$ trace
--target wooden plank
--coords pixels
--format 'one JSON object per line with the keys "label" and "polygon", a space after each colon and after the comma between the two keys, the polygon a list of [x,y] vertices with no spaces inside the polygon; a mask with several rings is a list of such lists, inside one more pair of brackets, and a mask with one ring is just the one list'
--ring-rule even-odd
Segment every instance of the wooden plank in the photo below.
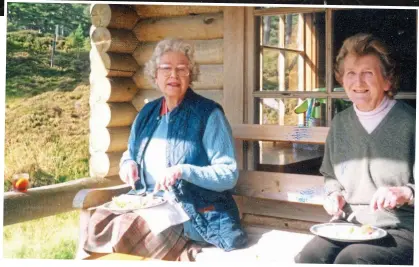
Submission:
{"label": "wooden plank", "polygon": [[167,18],[151,19],[140,20],[133,30],[134,33],[139,41],[144,42],[155,42],[169,37],[188,40],[201,40],[218,39],[223,38],[223,15],[219,13],[209,14],[193,16],[187,16]]}
{"label": "wooden plank", "polygon": [[[194,53],[195,61],[199,64],[223,64],[223,39],[214,39],[212,40],[190,40],[189,42],[193,44],[195,49],[195,55]],[[148,42],[146,43],[139,43],[139,44],[133,54],[133,57],[137,60],[138,65],[143,66],[147,61],[151,59],[152,54],[157,43],[155,42]]]}
{"label": "wooden plank", "polygon": [[130,127],[129,126],[125,127],[100,128],[90,128],[89,145],[89,150],[90,154],[98,152],[118,152],[127,150],[127,145],[130,132]]}
{"label": "wooden plank", "polygon": [[329,221],[331,217],[326,212],[322,205],[316,205],[300,203],[284,201],[279,201],[273,200],[244,197],[243,198],[243,213],[283,218],[324,223]]}
{"label": "wooden plank", "polygon": [[135,60],[131,54],[122,54],[111,52],[107,53],[102,53],[96,50],[93,46],[89,54],[90,57],[91,75],[99,79],[105,77],[132,77],[139,67]]}
{"label": "wooden plank", "polygon": [[[256,57],[256,50],[257,42],[256,33],[257,31],[256,27],[255,18],[253,14],[254,7],[245,7],[245,68],[244,72],[245,76],[244,85],[244,123],[248,123],[251,124],[255,123],[254,118],[254,99],[252,94],[255,87],[257,87],[256,79],[258,67]],[[251,170],[255,169],[254,147],[251,142],[243,141],[243,169]]]}
{"label": "wooden plank", "polygon": [[135,5],[135,9],[137,13],[140,18],[161,17],[165,17],[182,16],[202,14],[211,13],[215,13],[222,12],[223,8],[222,6],[211,6],[181,5],[183,6],[177,5]]}
{"label": "wooden plank", "polygon": [[262,141],[282,141],[300,143],[324,144],[328,133],[329,127],[303,127],[289,126],[267,125],[245,124],[232,124],[233,136],[237,139],[245,140]]}
{"label": "wooden plank", "polygon": [[[326,78],[325,76],[326,82],[326,93],[332,93],[334,86],[334,71],[333,64],[334,66],[333,49],[333,11],[328,9],[326,12],[325,24],[326,30],[326,54],[325,52],[326,60]],[[326,125],[329,126],[331,125],[332,117],[332,109],[331,111],[332,105],[330,97],[327,102],[327,107],[326,116],[327,118]]]}
{"label": "wooden plank", "polygon": [[[224,77],[226,77],[223,81],[224,100],[224,105],[223,105],[227,119],[231,123],[243,123],[244,117],[244,68],[245,64],[244,60],[245,22],[245,7],[224,7]],[[243,169],[243,145],[241,141],[235,141],[238,168]]]}
{"label": "wooden plank", "polygon": [[105,153],[100,152],[94,153],[90,156],[89,165],[89,169],[90,177],[100,177],[119,176],[119,163],[122,156],[122,151],[119,152]]}
{"label": "wooden plank", "polygon": [[314,8],[294,7],[276,7],[278,8],[259,9],[255,9],[254,11],[254,15],[257,16],[276,16],[282,14],[304,13],[320,12],[323,12],[327,9],[323,8]]}
{"label": "wooden plank", "polygon": [[58,214],[70,211],[74,209],[72,204],[74,198],[81,189],[113,186],[121,183],[120,178],[109,177],[111,178],[83,178],[59,184],[51,185],[35,188],[28,189],[27,193],[7,192],[4,193],[4,225],[9,225],[35,219]]}
{"label": "wooden plank", "polygon": [[312,222],[299,220],[280,218],[268,216],[249,214],[244,214],[241,221],[243,225],[248,226],[259,226],[268,227],[271,229],[286,230],[295,232],[310,233],[310,228],[314,225],[318,223]]}
{"label": "wooden plank", "polygon": [[92,4],[90,7],[90,13],[92,25],[99,27],[103,27],[121,29],[126,29],[131,30],[136,24],[138,20],[138,16],[132,7],[128,5],[119,5],[97,4]]}
{"label": "wooden plank", "polygon": [[133,53],[136,48],[138,44],[138,41],[134,35],[131,30],[121,29],[110,29],[103,27],[97,27],[92,25],[90,29],[90,37],[92,46],[95,46],[99,52],[106,52],[129,53]]}
{"label": "wooden plank", "polygon": [[240,175],[236,186],[234,189],[234,194],[249,197],[301,203],[307,203],[315,205],[323,205],[323,196],[324,176],[306,175],[256,171],[240,171]]}
{"label": "wooden plank", "polygon": [[138,89],[134,82],[132,78],[118,77],[108,78],[95,76],[95,74],[91,72],[90,79],[90,105],[94,105],[96,103],[119,102],[131,102],[136,93],[137,93]]}
{"label": "wooden plank", "polygon": [[[132,103],[137,110],[139,110],[147,103],[162,96],[161,92],[157,90],[139,90],[137,94],[134,98],[132,102]],[[223,90],[193,90],[197,93],[205,97],[213,100],[222,105],[223,103]]]}
{"label": "wooden plank", "polygon": [[137,115],[137,111],[134,106],[130,103],[126,102],[120,103],[96,103],[91,106],[90,122],[90,128],[119,127],[126,126],[130,126],[134,120],[136,115]]}
{"label": "wooden plank", "polygon": [[126,193],[131,189],[131,186],[122,183],[122,182],[118,177],[119,183],[115,186],[103,188],[85,189],[79,191],[72,202],[73,207],[80,209],[85,209],[99,206],[111,200],[113,196]]}
{"label": "wooden plank", "polygon": [[[200,65],[200,73],[197,81],[193,82],[192,88],[196,90],[223,90],[223,64],[218,64],[216,65]],[[153,86],[146,77],[144,73],[144,68],[140,67],[136,73],[134,74],[133,79],[137,87],[141,89],[150,90],[155,90]]]}
{"label": "wooden plank", "polygon": [[[302,91],[254,91],[252,96],[259,98],[326,98],[331,95],[329,95],[325,92],[316,92],[310,91],[312,92]],[[345,97],[345,93],[335,93],[334,92],[333,97]]]}

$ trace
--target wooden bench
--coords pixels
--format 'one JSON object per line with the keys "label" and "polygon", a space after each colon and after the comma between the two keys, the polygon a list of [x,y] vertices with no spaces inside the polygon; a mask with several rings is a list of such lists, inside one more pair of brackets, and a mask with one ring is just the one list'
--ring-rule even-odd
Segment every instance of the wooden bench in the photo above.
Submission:
{"label": "wooden bench", "polygon": [[[293,258],[312,237],[308,230],[313,224],[327,222],[330,218],[322,207],[322,192],[324,180],[322,176],[293,173],[285,173],[245,170],[240,170],[238,183],[234,189],[234,197],[239,207],[242,222],[249,236],[249,244],[247,248],[230,252],[226,252],[214,247],[203,248],[203,252],[198,254],[197,261],[275,261],[293,263]],[[300,127],[264,125],[247,125],[241,124],[232,126],[234,139],[238,145],[242,141],[263,141],[317,144],[324,144],[328,131],[327,127],[304,128]],[[91,214],[90,208],[98,206],[110,200],[113,196],[128,192],[130,188],[125,184],[106,188],[80,190],[73,202],[73,206],[81,209],[80,222],[80,241],[86,233],[86,226]],[[76,258],[84,258],[83,251],[79,249]]]}

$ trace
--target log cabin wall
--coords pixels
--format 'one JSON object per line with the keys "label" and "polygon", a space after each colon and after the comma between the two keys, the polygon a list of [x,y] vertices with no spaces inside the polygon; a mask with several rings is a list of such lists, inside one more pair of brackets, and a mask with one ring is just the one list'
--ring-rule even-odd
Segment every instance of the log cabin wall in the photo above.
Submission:
{"label": "log cabin wall", "polygon": [[[179,38],[191,41],[195,46],[195,58],[200,67],[200,75],[197,82],[192,83],[192,87],[196,92],[217,102],[223,106],[230,123],[243,123],[243,117],[244,15],[244,7],[149,5],[120,5],[92,4],[91,9],[92,24],[90,32],[92,47],[90,54],[91,66],[90,81],[91,85],[90,154],[90,177],[118,177],[120,155],[126,150],[130,127],[138,111],[148,102],[161,96],[160,92],[153,88],[144,75],[144,65],[149,60],[157,42],[168,37]],[[237,143],[239,150],[237,154],[241,155],[241,143]]]}

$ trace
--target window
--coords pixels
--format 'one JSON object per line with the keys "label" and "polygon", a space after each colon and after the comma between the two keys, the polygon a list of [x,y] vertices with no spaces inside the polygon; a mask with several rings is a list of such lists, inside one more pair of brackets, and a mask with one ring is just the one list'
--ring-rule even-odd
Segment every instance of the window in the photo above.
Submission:
{"label": "window", "polygon": [[[416,63],[417,11],[397,9],[376,10],[370,9],[348,9],[272,8],[258,8],[253,10],[256,44],[254,49],[258,52],[255,60],[258,64],[255,86],[252,91],[253,105],[250,109],[255,114],[249,114],[255,124],[269,124],[313,127],[330,125],[334,115],[352,105],[341,86],[335,80],[333,70],[334,60],[344,40],[351,35],[361,32],[371,33],[381,38],[395,50],[401,67],[400,90],[396,97],[416,108]],[[299,157],[305,159],[322,157],[324,147],[316,146],[260,142],[255,148],[256,169],[283,171],[279,166],[293,161],[285,159],[289,156],[294,160]]]}

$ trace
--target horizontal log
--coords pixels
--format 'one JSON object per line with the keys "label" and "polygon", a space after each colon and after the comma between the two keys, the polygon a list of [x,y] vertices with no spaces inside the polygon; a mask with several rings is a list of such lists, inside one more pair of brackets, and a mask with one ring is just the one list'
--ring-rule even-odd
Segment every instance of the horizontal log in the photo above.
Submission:
{"label": "horizontal log", "polygon": [[107,78],[105,77],[95,76],[93,72],[90,77],[90,103],[92,104],[96,103],[117,102],[131,102],[138,90],[138,88],[135,84],[132,78],[118,77]]}
{"label": "horizontal log", "polygon": [[[132,103],[138,111],[139,110],[147,103],[162,96],[162,92],[155,90],[139,90],[137,94],[134,98],[132,102]],[[223,99],[223,91],[221,90],[193,90],[197,93],[205,97],[213,100],[221,104]]]}
{"label": "horizontal log", "polygon": [[92,106],[91,105],[90,128],[94,128],[115,127],[130,126],[134,120],[135,116],[137,115],[137,111],[134,106],[130,103],[125,102],[123,103],[97,103]]}
{"label": "horizontal log", "polygon": [[100,177],[119,176],[119,163],[123,152],[113,152],[111,153],[95,153],[90,156],[89,165],[90,177]]}
{"label": "horizontal log", "polygon": [[135,27],[133,31],[139,41],[144,42],[152,42],[159,41],[165,38],[172,37],[188,40],[201,40],[218,39],[223,38],[223,15],[218,13],[214,14],[210,14],[193,16],[176,17],[170,18],[150,19],[140,20]]}
{"label": "horizontal log", "polygon": [[4,225],[9,225],[58,214],[73,210],[73,200],[79,191],[83,189],[113,186],[121,183],[120,179],[108,178],[82,178],[76,180],[58,184],[28,189],[27,193],[9,192],[4,193]]}
{"label": "horizontal log", "polygon": [[223,12],[223,6],[192,6],[194,5],[187,6],[181,5],[183,6],[177,5],[134,5],[135,9],[137,13],[140,18],[161,17],[183,16],[201,14]]}
{"label": "horizontal log", "polygon": [[127,145],[130,132],[130,127],[115,127],[113,128],[98,128],[90,129],[90,133],[89,137],[90,145],[89,149],[91,155],[98,152],[106,153],[104,152],[119,152],[127,150]]}
{"label": "horizontal log", "polygon": [[90,31],[91,45],[95,47],[97,51],[102,52],[131,53],[129,54],[133,53],[139,43],[137,39],[131,30],[119,29],[110,29],[103,27],[97,27],[92,25]]}
{"label": "horizontal log", "polygon": [[323,196],[324,177],[322,176],[281,173],[254,171],[240,171],[240,175],[236,186],[234,189],[234,194],[243,196],[284,201],[315,204],[319,205],[323,205]]}
{"label": "horizontal log", "polygon": [[[223,65],[219,64],[220,65],[200,65],[200,75],[198,76],[198,80],[193,83],[192,87],[196,90],[219,90],[223,89]],[[137,87],[141,89],[145,89],[150,90],[155,89],[150,82],[149,82],[144,73],[144,68],[140,67],[136,73],[134,74],[133,79]]]}
{"label": "horizontal log", "polygon": [[233,134],[236,139],[254,141],[280,141],[300,143],[323,144],[325,143],[329,128],[330,127],[305,127],[287,126],[269,125],[247,124],[233,124],[232,126]]}
{"label": "horizontal log", "polygon": [[[129,185],[123,184],[118,184],[114,186],[105,188],[85,189],[78,192],[73,201],[73,208],[84,209],[93,208],[101,205],[111,200],[115,196],[126,193],[131,189]],[[119,180],[122,183],[122,182],[119,178],[115,178],[115,180]]]}
{"label": "horizontal log", "polygon": [[[199,64],[223,64],[223,39],[214,39],[212,40],[190,40],[189,42],[193,44],[195,49],[195,55],[194,53],[195,61]],[[154,42],[150,43],[139,43],[132,56],[137,60],[138,65],[143,66],[147,61],[151,59],[152,54],[157,43]]]}
{"label": "horizontal log", "polygon": [[121,29],[125,29],[132,30],[136,24],[139,18],[135,10],[131,6],[125,5],[120,5],[98,4],[92,4],[90,7],[90,13],[92,25],[99,27],[103,27]]}
{"label": "horizontal log", "polygon": [[241,221],[244,225],[257,226],[269,227],[271,229],[286,230],[306,233],[310,233],[310,228],[314,225],[318,223],[312,222],[299,220],[280,218],[268,216],[255,215],[251,214],[244,214]]}
{"label": "horizontal log", "polygon": [[135,60],[131,54],[107,53],[102,53],[98,51],[93,47],[90,52],[90,56],[91,74],[95,76],[100,78],[105,77],[132,77],[139,67]]}
{"label": "horizontal log", "polygon": [[243,213],[283,218],[298,220],[309,221],[319,223],[323,223],[328,222],[331,218],[331,216],[327,214],[322,205],[316,205],[284,201],[280,201],[247,197],[243,197]]}

